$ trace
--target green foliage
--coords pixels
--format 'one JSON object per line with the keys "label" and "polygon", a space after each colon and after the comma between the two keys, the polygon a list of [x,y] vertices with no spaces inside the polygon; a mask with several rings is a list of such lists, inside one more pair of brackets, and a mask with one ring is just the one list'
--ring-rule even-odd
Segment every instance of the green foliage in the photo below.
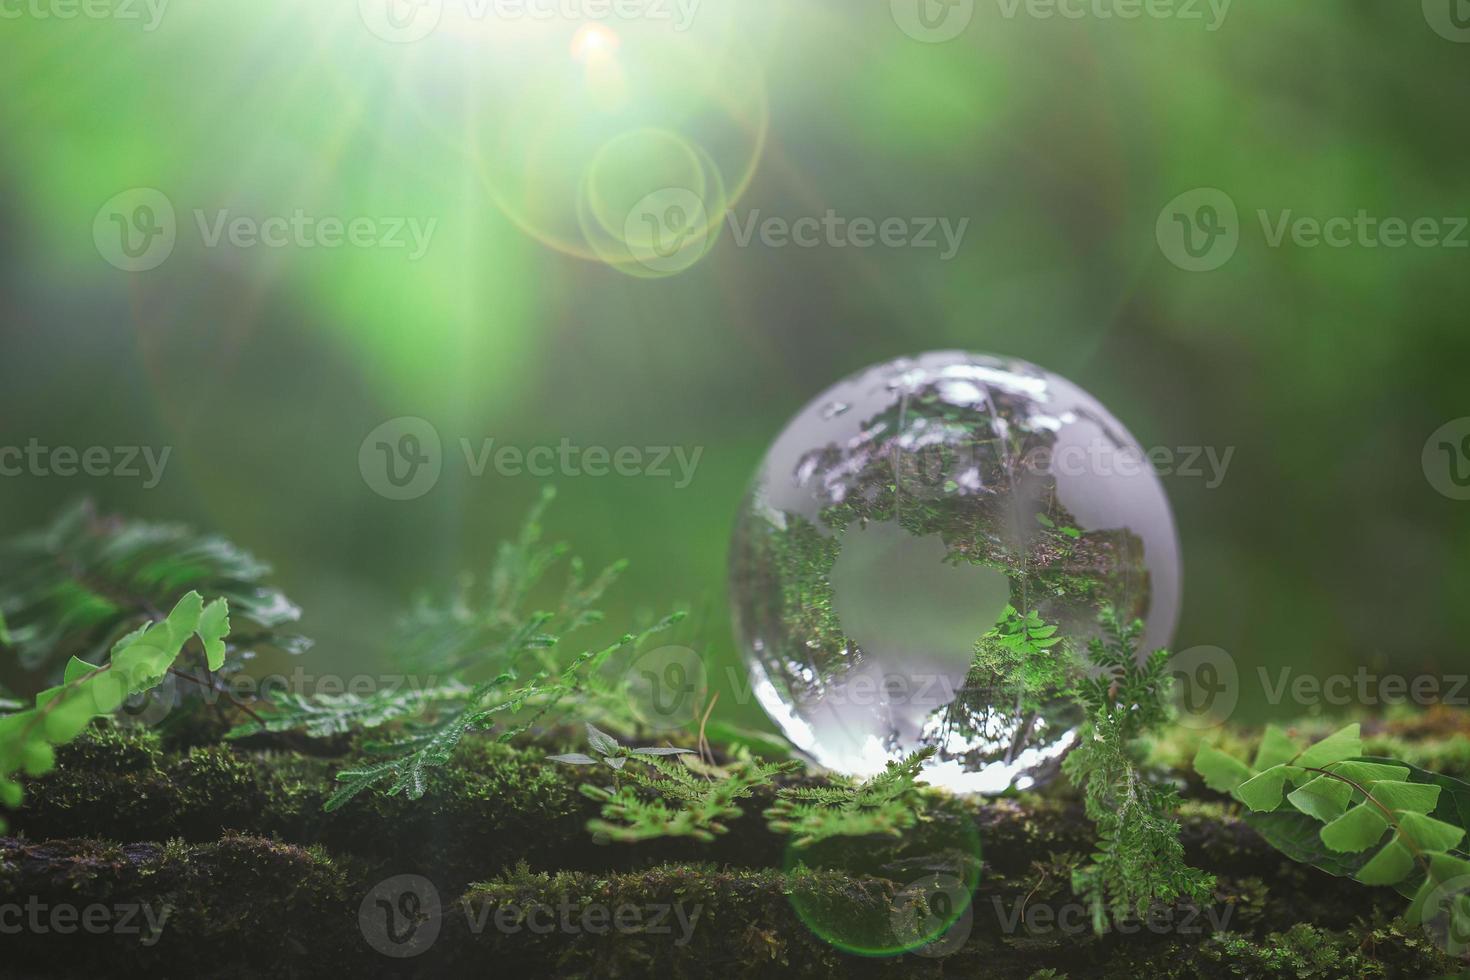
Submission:
{"label": "green foliage", "polygon": [[[740,817],[742,810],[735,804],[759,786],[769,784],[775,775],[796,767],[795,763],[763,764],[739,761],[714,776],[697,774],[673,757],[694,754],[691,750],[674,747],[627,748],[612,736],[587,723],[588,744],[596,756],[573,752],[549,757],[553,761],[575,765],[603,765],[630,780],[610,788],[582,785],[579,791],[602,804],[601,817],[588,822],[589,832],[624,844],[662,837],[692,837],[707,841],[727,831],[724,821]],[[630,760],[641,765],[628,766]]]}
{"label": "green foliage", "polygon": [[484,584],[465,577],[455,595],[443,602],[420,600],[403,624],[401,647],[406,660],[435,679],[420,687],[400,686],[365,696],[288,694],[275,698],[262,717],[236,727],[229,736],[237,738],[268,731],[302,730],[313,737],[397,725],[391,737],[363,743],[370,760],[336,774],[341,786],[328,800],[325,809],[334,810],[372,786],[417,800],[426,792],[429,771],[449,764],[464,735],[504,723],[498,740],[507,742],[559,707],[613,720],[620,729],[636,726],[626,694],[604,675],[615,656],[634,650],[650,635],[668,629],[684,617],[678,612],[600,649],[587,651],[563,664],[555,649],[566,636],[602,621],[602,614],[593,607],[624,567],[619,562],[587,582],[580,560],[571,559],[566,581],[552,610],[533,609],[528,605],[547,573],[566,556],[566,546],[542,544],[541,517],[555,493],[548,487],[532,509],[515,540],[502,544]]}
{"label": "green foliage", "polygon": [[834,836],[860,836],[879,834],[897,837],[917,823],[923,806],[918,779],[923,763],[936,752],[931,746],[898,761],[889,761],[882,772],[865,781],[836,782],[830,786],[785,788],[779,791],[777,802],[764,813],[773,832],[795,836],[794,845],[800,849]]}
{"label": "green foliage", "polygon": [[525,679],[513,668],[472,688],[460,704],[430,722],[409,726],[401,737],[390,741],[365,743],[364,749],[372,755],[390,757],[383,761],[339,772],[336,779],[344,785],[324,804],[327,810],[335,810],[369,787],[385,783],[390,796],[405,792],[410,799],[420,799],[426,791],[428,770],[447,765],[466,733],[491,729],[498,714],[514,720],[497,738],[504,743],[524,732],[582,687],[585,675],[597,671],[616,653],[637,646],[646,637],[670,626],[681,617],[674,615],[637,634],[629,634],[602,650],[581,654],[559,673],[540,671]]}
{"label": "green foliage", "polygon": [[143,626],[116,642],[105,665],[95,665],[74,657],[68,665],[61,685],[39,693],[32,709],[0,717],[0,801],[12,809],[22,802],[22,787],[13,775],[19,771],[33,777],[47,773],[54,765],[54,747],[76,738],[96,716],[110,714],[129,696],[152,689],[164,679],[191,638],[198,638],[210,669],[217,670],[225,658],[225,639],[230,629],[228,603],[221,598],[205,605],[197,591],[186,594],[163,621]]}
{"label": "green foliage", "polygon": [[571,557],[566,581],[554,610],[527,612],[529,597],[569,552],[565,543],[543,544],[542,517],[556,493],[548,486],[531,509],[515,539],[500,543],[489,574],[482,579],[466,574],[453,594],[442,600],[421,597],[399,627],[398,652],[414,670],[438,676],[455,675],[485,676],[502,672],[529,652],[547,669],[558,666],[550,653],[560,637],[603,621],[603,614],[592,607],[627,567],[623,562],[615,563],[587,583],[582,560]]}
{"label": "green foliage", "polygon": [[748,761],[734,763],[714,773],[698,774],[681,761],[658,756],[631,756],[639,764],[621,767],[622,781],[612,789],[588,785],[580,787],[582,794],[602,804],[601,817],[588,822],[587,830],[614,841],[628,843],[663,837],[691,837],[708,842],[728,830],[724,823],[743,814],[736,801],[749,796],[757,787],[770,785],[776,776],[799,767],[797,763],[764,763]]}
{"label": "green foliage", "polygon": [[1097,674],[1078,683],[1075,695],[1088,712],[1078,745],[1064,761],[1064,770],[1075,786],[1084,787],[1085,812],[1097,825],[1098,845],[1090,863],[1074,870],[1073,888],[1089,904],[1095,929],[1101,933],[1109,921],[1145,915],[1153,906],[1185,899],[1201,903],[1208,901],[1214,888],[1214,878],[1186,865],[1177,822],[1178,794],[1172,787],[1154,785],[1143,773],[1129,748],[1129,743],[1168,720],[1168,651],[1155,651],[1140,663],[1136,647],[1144,626],[1138,621],[1123,623],[1111,607],[1103,608],[1100,618],[1104,636],[1090,640],[1088,654]]}
{"label": "green foliage", "polygon": [[988,673],[1000,679],[1005,687],[1016,690],[1023,696],[1031,696],[1064,693],[1071,680],[1075,665],[1073,657],[1055,649],[1062,641],[1056,625],[1046,623],[1035,610],[1022,614],[1008,604],[1000,621],[977,641],[971,672],[983,676]]}
{"label": "green foliage", "polygon": [[693,750],[673,747],[626,748],[613,737],[588,723],[586,727],[590,747],[597,753],[597,757],[579,753],[573,753],[550,756],[548,760],[575,765],[594,765],[603,764],[616,771],[622,769],[630,757],[641,756],[667,756],[693,754]]}
{"label": "green foliage", "polygon": [[416,717],[437,706],[463,702],[472,689],[456,681],[424,689],[403,685],[390,686],[365,696],[348,693],[339,695],[282,693],[271,698],[271,709],[265,717],[244,722],[226,734],[225,739],[237,739],[266,732],[301,731],[311,737],[327,737],[357,730],[375,728],[391,722]]}
{"label": "green foliage", "polygon": [[1269,728],[1251,766],[1209,745],[1200,748],[1194,766],[1211,789],[1229,793],[1251,810],[1250,822],[1268,841],[1288,855],[1339,876],[1351,876],[1364,884],[1394,886],[1412,900],[1405,917],[1410,924],[1442,922],[1454,938],[1470,935],[1470,858],[1463,849],[1470,815],[1470,784],[1388,760],[1361,757],[1360,725],[1352,724],[1309,746],[1300,745],[1275,726]]}
{"label": "green foliage", "polygon": [[264,582],[271,568],[219,536],[200,536],[185,527],[101,516],[86,502],[62,512],[48,527],[7,540],[0,547],[0,645],[12,652],[22,670],[42,670],[57,677],[70,657],[96,660],[139,626],[159,619],[189,591],[227,600],[237,625],[228,650],[232,655],[258,645],[276,646],[295,653],[308,647],[307,641],[280,628],[299,619],[300,610],[279,591]]}

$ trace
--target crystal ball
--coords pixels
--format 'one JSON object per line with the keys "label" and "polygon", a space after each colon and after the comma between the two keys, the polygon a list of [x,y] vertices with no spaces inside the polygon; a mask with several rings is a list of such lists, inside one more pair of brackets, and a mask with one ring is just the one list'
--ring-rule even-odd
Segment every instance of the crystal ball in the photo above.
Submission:
{"label": "crystal ball", "polygon": [[[1158,477],[1138,442],[1093,396],[1054,373],[1023,361],[965,352],[932,352],[871,367],[831,386],[788,423],[764,458],[737,518],[731,549],[731,593],[735,626],[757,700],[791,741],[823,767],[864,777],[921,748],[934,748],[923,778],[952,791],[993,793],[1037,787],[1053,776],[1078,735],[1082,712],[1066,692],[1070,668],[1086,670],[1086,643],[1100,634],[1099,615],[1105,605],[1146,625],[1139,656],[1170,643],[1179,611],[1180,549],[1170,507]],[[1026,642],[1020,650],[1005,641],[1020,631]]]}

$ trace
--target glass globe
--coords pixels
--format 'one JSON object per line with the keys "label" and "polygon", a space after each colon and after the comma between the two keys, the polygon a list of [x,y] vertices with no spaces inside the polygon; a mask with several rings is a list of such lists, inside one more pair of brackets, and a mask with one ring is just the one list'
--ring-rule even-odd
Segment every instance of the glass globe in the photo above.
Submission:
{"label": "glass globe", "polygon": [[934,352],[875,366],[834,385],[803,409],[771,446],[742,506],[732,542],[731,585],[735,623],[758,701],[793,743],[827,768],[864,777],[923,747],[935,748],[924,778],[960,793],[1034,788],[1052,776],[1077,735],[1081,713],[1063,691],[1070,670],[1085,669],[1085,648],[1105,604],[1146,624],[1141,653],[1169,644],[1179,613],[1180,556],[1176,528],[1162,487],[1138,442],[1095,398],[1058,375],[1023,361],[962,352]]}

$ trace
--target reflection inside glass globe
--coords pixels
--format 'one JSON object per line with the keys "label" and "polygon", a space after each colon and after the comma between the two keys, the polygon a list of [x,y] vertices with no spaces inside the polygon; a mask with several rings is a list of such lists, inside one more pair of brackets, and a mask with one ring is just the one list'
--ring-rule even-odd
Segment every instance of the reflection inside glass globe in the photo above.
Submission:
{"label": "reflection inside glass globe", "polygon": [[1085,649],[1105,605],[1145,622],[1144,652],[1168,644],[1178,615],[1180,557],[1172,516],[1161,486],[1137,442],[1097,400],[1063,378],[1025,362],[959,352],[938,352],[876,366],[839,383],[812,402],[785,428],[769,451],[742,508],[732,545],[731,576],[735,620],[759,702],[794,743],[823,766],[864,776],[922,747],[935,748],[924,779],[961,793],[1032,788],[1054,775],[1082,720],[1065,687],[1086,667]]}

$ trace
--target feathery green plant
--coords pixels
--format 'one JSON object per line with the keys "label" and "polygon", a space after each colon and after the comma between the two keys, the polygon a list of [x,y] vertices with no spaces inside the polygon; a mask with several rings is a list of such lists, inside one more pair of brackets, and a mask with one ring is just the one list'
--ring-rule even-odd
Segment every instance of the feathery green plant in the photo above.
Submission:
{"label": "feathery green plant", "polygon": [[267,645],[298,653],[310,645],[306,639],[281,629],[300,617],[300,609],[265,581],[271,568],[220,536],[199,536],[186,527],[101,516],[89,501],[64,510],[48,527],[0,542],[0,646],[13,653],[17,667],[26,672],[42,671],[53,680],[72,657],[95,661],[141,625],[158,620],[186,594],[193,591],[228,601],[236,626],[220,668],[232,665],[252,647]]}
{"label": "feathery green plant", "polygon": [[1014,606],[1008,605],[998,623],[976,642],[968,685],[984,686],[986,677],[998,679],[1003,689],[1014,691],[1024,702],[1065,693],[1077,673],[1077,663],[1067,647],[1056,649],[1063,641],[1056,625],[1046,623],[1035,609],[1021,614]]}
{"label": "feathery green plant", "polygon": [[[648,636],[671,626],[681,618],[678,613],[637,634],[627,634],[615,643],[600,650],[581,654],[559,673],[541,671],[525,679],[513,668],[472,688],[457,707],[428,724],[412,725],[396,740],[364,743],[364,749],[371,755],[391,757],[386,760],[339,772],[335,778],[343,784],[327,801],[324,809],[335,810],[372,785],[386,784],[389,796],[405,792],[410,799],[419,799],[426,793],[428,770],[447,765],[463,737],[469,732],[490,730],[499,714],[515,720],[496,739],[505,743],[528,730],[583,685],[585,675],[599,670],[614,654],[635,647]],[[521,715],[529,707],[533,713]]]}
{"label": "feathery green plant", "polygon": [[572,753],[550,756],[548,760],[575,765],[605,765],[616,771],[623,769],[629,758],[636,756],[668,756],[694,754],[693,750],[675,747],[624,747],[612,736],[587,723],[586,728],[590,748],[596,753],[596,757],[581,753]]}
{"label": "feathery green plant", "polygon": [[770,828],[775,832],[795,836],[794,845],[801,849],[829,837],[880,834],[897,837],[918,822],[923,803],[918,778],[924,762],[935,754],[935,748],[929,747],[914,753],[901,760],[889,761],[882,772],[864,781],[838,781],[829,786],[784,788],[778,791],[778,800],[764,812]]}
{"label": "feathery green plant", "polygon": [[[623,844],[663,837],[691,837],[708,841],[728,831],[723,822],[741,816],[742,810],[735,803],[780,774],[795,768],[795,763],[762,764],[746,760],[735,763],[718,772],[718,777],[698,774],[673,757],[694,754],[691,750],[674,747],[624,747],[612,736],[587,723],[588,745],[596,755],[573,753],[550,756],[549,760],[574,765],[604,765],[630,781],[607,788],[584,784],[579,788],[582,794],[602,804],[601,816],[588,822],[589,832]],[[648,769],[627,765],[630,761],[648,765]]]}
{"label": "feathery green plant", "polygon": [[1350,876],[1367,885],[1393,886],[1412,901],[1404,917],[1412,925],[1441,922],[1459,954],[1466,952],[1470,934],[1470,857],[1463,848],[1470,825],[1470,784],[1388,759],[1363,757],[1359,724],[1352,724],[1308,747],[1296,741],[1275,725],[1268,727],[1251,765],[1209,746],[1199,749],[1194,766],[1211,789],[1228,793],[1248,808],[1248,822],[1284,854],[1339,876]]}
{"label": "feathery green plant", "polygon": [[678,759],[635,756],[640,765],[622,767],[621,774],[626,781],[610,789],[586,784],[579,788],[584,795],[602,804],[601,817],[588,821],[587,830],[618,842],[630,843],[654,838],[687,836],[708,842],[728,831],[725,822],[743,815],[736,802],[751,795],[757,787],[770,785],[776,776],[796,769],[797,763],[734,762],[712,775],[699,775]]}
{"label": "feathery green plant", "polygon": [[1078,746],[1064,759],[1063,768],[1073,785],[1083,788],[1085,812],[1097,827],[1098,845],[1089,863],[1073,871],[1073,888],[1090,907],[1095,930],[1102,932],[1110,921],[1145,915],[1151,907],[1185,898],[1201,903],[1210,900],[1214,878],[1185,864],[1177,819],[1179,797],[1175,789],[1150,782],[1129,750],[1129,743],[1168,721],[1168,651],[1158,650],[1139,662],[1137,647],[1144,625],[1139,621],[1123,622],[1109,605],[1100,612],[1103,635],[1088,642],[1088,656],[1095,674],[1076,683],[1075,695],[1087,713]]}
{"label": "feathery green plant", "polygon": [[221,598],[205,605],[198,592],[189,592],[162,621],[141,626],[115,643],[105,664],[97,665],[72,657],[60,685],[37,694],[34,708],[0,717],[0,801],[13,810],[22,803],[23,789],[14,776],[19,770],[34,778],[48,772],[55,764],[53,746],[71,741],[96,717],[114,712],[128,696],[150,690],[162,681],[179,658],[190,638],[199,638],[209,670],[218,670],[224,661],[230,625],[228,603]]}
{"label": "feathery green plant", "polygon": [[431,679],[419,686],[401,685],[365,696],[291,693],[279,696],[256,717],[230,731],[228,738],[295,730],[319,737],[360,729],[401,726],[391,737],[363,742],[369,761],[336,774],[341,785],[324,806],[333,811],[372,786],[417,800],[426,793],[429,771],[447,765],[466,733],[492,729],[498,720],[506,724],[497,739],[508,742],[563,704],[626,731],[637,726],[626,694],[603,674],[614,657],[637,648],[646,638],[683,620],[679,612],[564,663],[555,648],[570,634],[603,621],[603,614],[593,607],[626,566],[617,562],[588,581],[581,561],[572,557],[561,593],[552,610],[529,609],[528,603],[545,577],[568,553],[565,544],[543,545],[541,518],[555,491],[545,489],[514,540],[501,544],[485,582],[466,576],[453,596],[440,603],[421,598],[401,625],[400,650],[407,662]]}
{"label": "feathery green plant", "polygon": [[473,689],[455,680],[445,684],[419,688],[406,683],[387,687],[366,696],[347,693],[338,695],[320,694],[304,695],[293,692],[285,692],[272,696],[268,713],[238,725],[223,737],[232,740],[267,732],[301,731],[310,737],[323,738],[358,730],[376,728],[388,723],[416,717],[436,706],[463,702]]}

